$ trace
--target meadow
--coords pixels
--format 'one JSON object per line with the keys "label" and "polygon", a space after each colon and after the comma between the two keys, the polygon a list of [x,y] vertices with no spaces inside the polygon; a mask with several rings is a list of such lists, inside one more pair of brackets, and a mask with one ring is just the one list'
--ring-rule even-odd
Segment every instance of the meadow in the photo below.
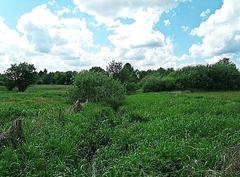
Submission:
{"label": "meadow", "polygon": [[0,176],[71,176],[201,176],[208,176],[212,175],[219,176],[232,176],[236,175],[235,161],[231,156],[232,151],[239,153],[238,145],[240,141],[240,92],[197,92],[193,93],[181,92],[139,93],[127,96],[122,106],[116,112],[110,107],[98,104],[88,104],[78,113],[71,111],[71,105],[66,100],[69,86],[33,86],[23,93],[7,91],[0,86],[0,132],[6,130],[10,125],[12,121],[19,117],[23,119],[23,125],[24,143],[15,149],[9,143],[0,149]]}

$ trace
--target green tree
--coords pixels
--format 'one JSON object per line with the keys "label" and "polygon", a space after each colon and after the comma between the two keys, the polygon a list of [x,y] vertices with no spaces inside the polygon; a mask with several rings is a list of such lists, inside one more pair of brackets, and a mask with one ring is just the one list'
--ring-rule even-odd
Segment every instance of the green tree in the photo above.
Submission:
{"label": "green tree", "polygon": [[8,89],[11,90],[16,87],[18,88],[18,91],[23,92],[27,89],[27,87],[34,83],[36,79],[37,74],[36,69],[34,66],[34,65],[23,62],[25,63],[20,63],[19,65],[15,64],[11,65],[11,67],[6,70],[5,73],[5,84]]}
{"label": "green tree", "polygon": [[237,68],[235,64],[231,62],[228,58],[225,58],[212,65],[208,65],[206,66],[202,65],[185,67],[175,73],[175,77],[177,78],[177,83],[181,89],[187,89],[208,90],[233,90],[240,89],[240,73]]}
{"label": "green tree", "polygon": [[136,92],[136,91],[138,88],[137,84],[136,84],[138,80],[137,73],[134,69],[130,63],[126,63],[123,67],[119,74],[119,79],[125,86],[127,90],[127,93],[132,93]]}
{"label": "green tree", "polygon": [[133,67],[130,65],[132,64],[126,63],[123,67],[119,73],[119,80],[124,83],[133,82],[137,82],[137,76],[135,72]]}
{"label": "green tree", "polygon": [[208,72],[213,82],[211,82],[210,89],[215,90],[233,90],[240,89],[240,73],[237,68],[236,65],[229,61],[225,59],[221,60],[217,63],[213,65],[209,66],[209,70]]}
{"label": "green tree", "polygon": [[96,67],[93,67],[88,71],[100,73],[107,74],[107,73],[103,68],[95,66]]}
{"label": "green tree", "polygon": [[4,75],[0,74],[0,86],[4,86]]}
{"label": "green tree", "polygon": [[111,76],[115,79],[119,79],[119,74],[122,69],[122,64],[121,62],[117,62],[113,60],[114,61],[111,61],[108,65],[106,69],[110,76]]}

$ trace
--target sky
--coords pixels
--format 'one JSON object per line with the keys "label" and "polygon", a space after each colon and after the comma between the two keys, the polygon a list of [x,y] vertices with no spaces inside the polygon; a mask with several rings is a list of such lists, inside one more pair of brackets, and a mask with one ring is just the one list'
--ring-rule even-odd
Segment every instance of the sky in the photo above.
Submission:
{"label": "sky", "polygon": [[7,1],[0,1],[0,72],[6,70],[10,65],[15,63],[26,62],[34,64],[39,71],[46,68],[50,71],[60,71],[89,69],[94,66],[99,66],[105,68],[108,63],[112,60],[119,61],[123,63],[129,62],[135,67],[142,70],[151,69],[156,69],[160,67],[169,68],[180,68],[187,65],[208,64],[214,63],[224,57],[229,57],[240,68],[240,4],[239,0],[118,0],[20,0],[9,0]]}

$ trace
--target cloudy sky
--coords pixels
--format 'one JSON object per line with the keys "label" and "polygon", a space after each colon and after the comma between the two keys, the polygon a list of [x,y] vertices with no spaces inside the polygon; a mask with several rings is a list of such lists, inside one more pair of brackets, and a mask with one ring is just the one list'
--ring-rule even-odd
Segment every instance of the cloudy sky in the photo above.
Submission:
{"label": "cloudy sky", "polygon": [[125,62],[129,62],[137,68],[142,69],[165,67],[171,67],[178,68],[187,65],[191,65],[216,62],[223,57],[231,57],[235,63],[240,67],[240,4],[239,0],[117,0],[20,0],[2,0],[0,3],[0,72],[4,71],[10,64],[22,62],[24,61],[35,64],[38,70],[46,68],[52,71],[59,70],[63,71],[70,70],[78,70],[85,69],[95,66],[105,67],[109,61],[114,60]]}

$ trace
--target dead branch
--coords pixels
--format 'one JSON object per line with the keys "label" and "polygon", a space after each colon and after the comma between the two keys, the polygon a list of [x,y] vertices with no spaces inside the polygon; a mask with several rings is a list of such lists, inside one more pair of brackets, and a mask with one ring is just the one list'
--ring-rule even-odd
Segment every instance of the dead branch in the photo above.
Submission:
{"label": "dead branch", "polygon": [[73,111],[76,112],[80,112],[83,108],[88,102],[88,100],[85,101],[87,102],[81,103],[78,99],[73,106]]}
{"label": "dead branch", "polygon": [[16,119],[16,120],[12,122],[12,124],[6,131],[1,134],[0,135],[0,147],[2,147],[6,142],[10,141],[15,149],[18,145],[19,145],[23,143],[23,135],[22,124],[22,120],[20,119]]}

